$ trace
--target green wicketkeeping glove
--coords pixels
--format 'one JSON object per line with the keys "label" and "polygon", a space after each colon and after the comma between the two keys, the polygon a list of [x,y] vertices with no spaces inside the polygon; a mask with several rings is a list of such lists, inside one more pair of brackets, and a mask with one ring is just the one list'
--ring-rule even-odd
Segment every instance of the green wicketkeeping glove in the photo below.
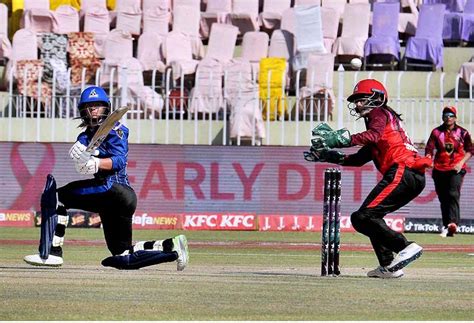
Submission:
{"label": "green wicketkeeping glove", "polygon": [[326,123],[320,123],[315,127],[313,128],[312,133],[313,136],[320,136],[329,132],[331,132],[334,130]]}
{"label": "green wicketkeeping glove", "polygon": [[325,148],[329,149],[336,148],[350,147],[351,139],[350,132],[345,128],[338,130],[324,133],[320,133],[320,134],[313,137],[311,141],[312,143],[312,147],[319,150],[320,149]]}

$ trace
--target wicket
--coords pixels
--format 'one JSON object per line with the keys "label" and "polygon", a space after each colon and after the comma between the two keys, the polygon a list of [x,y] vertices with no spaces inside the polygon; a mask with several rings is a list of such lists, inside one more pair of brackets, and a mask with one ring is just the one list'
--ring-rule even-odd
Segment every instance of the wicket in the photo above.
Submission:
{"label": "wicket", "polygon": [[321,276],[334,275],[339,275],[340,273],[339,263],[340,243],[340,212],[341,190],[341,169],[330,168],[325,170],[324,177],[324,195],[323,212],[321,254]]}

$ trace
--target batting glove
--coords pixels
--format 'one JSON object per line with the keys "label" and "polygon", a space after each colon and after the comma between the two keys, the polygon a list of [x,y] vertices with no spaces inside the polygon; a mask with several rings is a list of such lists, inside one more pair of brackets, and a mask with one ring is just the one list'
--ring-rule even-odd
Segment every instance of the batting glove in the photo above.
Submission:
{"label": "batting glove", "polygon": [[85,152],[87,147],[80,142],[81,141],[76,141],[74,145],[70,148],[69,153],[70,158],[74,160],[78,160],[83,152]]}
{"label": "batting glove", "polygon": [[92,156],[88,160],[84,162],[80,161],[76,162],[76,171],[81,174],[85,175],[89,175],[94,174],[98,172],[100,163],[100,159]]}

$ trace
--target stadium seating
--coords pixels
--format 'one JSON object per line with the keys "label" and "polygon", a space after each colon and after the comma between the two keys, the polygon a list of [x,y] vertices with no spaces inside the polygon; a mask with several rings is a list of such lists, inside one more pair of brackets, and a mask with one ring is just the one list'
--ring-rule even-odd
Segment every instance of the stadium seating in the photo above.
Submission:
{"label": "stadium seating", "polygon": [[[73,86],[83,86],[95,81],[104,85],[116,83],[120,69],[128,59],[132,64],[140,63],[140,71],[157,73],[161,79],[156,86],[162,87],[168,69],[174,83],[184,74],[186,90],[191,90],[203,75],[215,68],[216,75],[223,75],[229,64],[234,68],[240,65],[245,71],[250,64],[252,79],[258,79],[260,63],[264,57],[278,57],[286,59],[284,88],[294,94],[297,70],[304,74],[313,67],[306,64],[310,55],[319,72],[327,62],[324,53],[331,53],[329,60],[336,58],[334,68],[341,62],[347,70],[349,58],[358,57],[367,59],[363,68],[391,70],[409,68],[417,68],[416,64],[427,63],[440,69],[443,65],[443,40],[458,42],[453,46],[472,46],[474,39],[474,0],[427,0],[423,2],[414,0],[391,0],[379,1],[357,0],[207,0],[124,0],[110,1],[102,0],[72,1],[25,0],[22,9],[22,29],[18,30],[11,44],[7,36],[8,29],[14,27],[6,23],[7,19],[0,19],[0,63],[8,64],[6,76],[17,61],[38,59],[38,49],[44,55],[41,42],[55,34],[64,35],[68,44],[67,59],[58,65],[56,60],[42,62],[42,74],[47,84],[52,83],[51,68],[57,69],[57,78],[64,77],[64,69],[71,68],[68,82]],[[470,63],[467,59],[456,67],[465,82],[469,82]],[[424,7],[446,4],[446,10],[438,10],[436,16],[427,16]],[[399,59],[400,47],[407,41],[404,60],[405,64],[395,65]],[[0,17],[8,16],[8,9],[3,3],[0,7]],[[390,55],[394,60],[387,64],[382,54]],[[214,29],[221,37],[211,37]],[[436,52],[429,58],[422,53]],[[149,86],[150,78],[146,78],[144,84]],[[381,9],[391,7],[390,12]],[[38,66],[30,62],[26,66]],[[84,48],[77,47],[82,41]],[[153,108],[156,113],[162,110]]]}
{"label": "stadium seating", "polygon": [[[445,10],[445,4],[424,4],[421,7],[417,30],[415,37],[410,38],[407,44],[405,55],[405,69],[411,66],[433,65],[433,69],[441,69],[443,66],[443,44],[442,37],[443,25],[438,22],[443,21]],[[416,60],[415,62],[410,62],[409,59]]]}

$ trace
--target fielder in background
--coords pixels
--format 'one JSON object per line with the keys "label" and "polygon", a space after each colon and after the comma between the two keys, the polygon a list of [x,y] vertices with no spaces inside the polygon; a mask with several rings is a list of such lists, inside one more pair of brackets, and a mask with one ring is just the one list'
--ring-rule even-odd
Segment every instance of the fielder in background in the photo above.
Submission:
{"label": "fielder in background", "polygon": [[[351,135],[346,128],[334,131],[326,124],[320,124],[313,129],[312,148],[303,154],[306,160],[316,162],[327,162],[345,166],[361,166],[368,162],[373,161],[376,167],[383,176],[382,180],[373,188],[359,209],[351,215],[352,226],[359,232],[369,237],[379,263],[377,268],[368,272],[366,276],[377,278],[398,278],[404,275],[403,268],[422,255],[422,247],[414,242],[408,241],[404,235],[389,228],[383,219],[386,215],[399,209],[407,204],[421,193],[425,186],[425,169],[431,166],[431,159],[419,157],[417,151],[403,128],[401,116],[388,106],[388,94],[383,84],[373,79],[366,79],[357,83],[352,93],[348,98],[351,115],[364,119],[367,131]],[[343,148],[352,146],[363,146],[355,154],[347,155],[332,148]]]}
{"label": "fielder in background", "polygon": [[52,175],[48,175],[44,191],[41,197],[41,232],[39,254],[28,255],[23,258],[30,265],[59,267],[63,264],[62,249],[65,231],[68,221],[67,209],[74,208],[98,213],[101,219],[107,246],[112,255],[102,261],[102,266],[109,266],[119,269],[136,269],[166,262],[177,261],[177,269],[182,270],[186,267],[189,257],[186,237],[182,235],[163,240],[153,241],[142,241],[132,246],[132,219],[137,203],[137,197],[129,182],[127,173],[128,141],[129,129],[119,122],[111,124],[111,130],[98,149],[92,152],[86,149],[91,140],[101,124],[105,123],[111,109],[110,101],[104,90],[99,87],[89,87],[82,92],[78,107],[84,131],[79,134],[76,142],[68,153],[74,162],[76,171],[81,174],[95,176],[91,179],[75,181],[56,189],[56,181]]}
{"label": "fielder in background", "polygon": [[454,107],[445,107],[442,112],[442,119],[443,123],[432,131],[425,149],[425,155],[431,157],[436,149],[434,157],[434,166],[432,174],[441,209],[443,225],[441,236],[443,237],[452,236],[456,233],[460,218],[460,196],[463,179],[466,173],[466,163],[472,156],[472,144],[471,137],[468,131],[457,124],[457,109]]}

